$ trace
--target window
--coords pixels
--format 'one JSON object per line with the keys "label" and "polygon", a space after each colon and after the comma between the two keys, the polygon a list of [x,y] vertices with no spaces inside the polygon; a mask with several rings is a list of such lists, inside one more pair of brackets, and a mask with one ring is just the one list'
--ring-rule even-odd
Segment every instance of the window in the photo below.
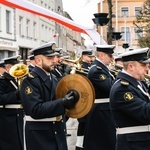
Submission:
{"label": "window", "polygon": [[49,40],[48,39],[49,34],[48,33],[48,29],[46,25],[45,27],[45,41]]}
{"label": "window", "polygon": [[11,17],[11,12],[7,10],[6,11],[6,31],[7,33],[11,33],[11,19],[10,21]]}
{"label": "window", "polygon": [[123,27],[121,28],[122,36],[121,40],[126,41],[124,42],[130,43],[130,32],[129,27],[125,27],[127,28]]}
{"label": "window", "polygon": [[138,38],[143,36],[143,28],[139,28],[135,27],[134,30],[134,39],[136,40],[140,39]]}
{"label": "window", "polygon": [[19,16],[19,35],[22,36],[23,36],[23,17]]}
{"label": "window", "polygon": [[45,8],[47,8],[47,4],[45,2]]}
{"label": "window", "polygon": [[42,2],[41,0],[41,6],[45,5],[44,4],[43,0]]}
{"label": "window", "polygon": [[141,7],[135,7],[135,16],[141,15],[140,14]]}
{"label": "window", "polygon": [[30,30],[29,32],[30,28],[30,20],[28,18],[26,21],[26,36],[29,37],[30,35]]}
{"label": "window", "polygon": [[124,17],[128,17],[129,16],[129,12],[128,7],[122,7],[121,10],[121,16]]}
{"label": "window", "polygon": [[36,22],[33,22],[33,38],[36,39]]}
{"label": "window", "polygon": [[43,23],[41,26],[41,34],[42,32],[41,37],[42,41],[44,41],[44,34],[42,33],[45,33],[44,30],[45,29]]}
{"label": "window", "polygon": [[8,51],[8,57],[10,57],[14,56],[14,54],[15,52]]}

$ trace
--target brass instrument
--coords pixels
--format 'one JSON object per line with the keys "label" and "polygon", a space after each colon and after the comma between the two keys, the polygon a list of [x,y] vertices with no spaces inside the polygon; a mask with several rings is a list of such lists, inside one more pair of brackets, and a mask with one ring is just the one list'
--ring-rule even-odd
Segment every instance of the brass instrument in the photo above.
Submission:
{"label": "brass instrument", "polygon": [[148,74],[146,74],[144,75],[146,79],[150,80],[150,75]]}
{"label": "brass instrument", "polygon": [[80,74],[80,73],[83,74],[87,75],[88,73],[88,69],[86,69],[82,68],[81,62],[81,58],[77,58],[76,60],[64,59],[63,59],[61,63],[64,64],[69,65],[70,66],[72,70],[71,70],[70,74],[75,74],[76,72]]}
{"label": "brass instrument", "polygon": [[113,67],[109,69],[111,70],[110,71],[116,76],[119,74],[117,73],[123,69],[123,66],[119,64],[113,63],[109,64]]}
{"label": "brass instrument", "polygon": [[29,70],[27,65],[23,64],[16,64],[10,68],[9,72],[12,77],[13,75],[13,77],[18,79],[18,85],[20,86],[24,76],[27,74],[28,74]]}

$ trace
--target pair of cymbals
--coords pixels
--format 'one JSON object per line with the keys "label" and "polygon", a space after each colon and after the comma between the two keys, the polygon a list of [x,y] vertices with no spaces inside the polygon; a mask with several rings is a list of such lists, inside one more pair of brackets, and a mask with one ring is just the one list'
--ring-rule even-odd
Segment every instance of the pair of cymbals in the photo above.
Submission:
{"label": "pair of cymbals", "polygon": [[60,80],[56,88],[56,98],[62,98],[66,95],[68,91],[73,90],[75,90],[79,95],[79,99],[78,101],[72,109],[66,109],[66,114],[68,117],[75,118],[81,118],[87,114],[91,109],[94,103],[95,97],[95,92],[94,88],[92,84],[88,78],[82,75],[76,74],[69,74],[71,75],[67,75]]}

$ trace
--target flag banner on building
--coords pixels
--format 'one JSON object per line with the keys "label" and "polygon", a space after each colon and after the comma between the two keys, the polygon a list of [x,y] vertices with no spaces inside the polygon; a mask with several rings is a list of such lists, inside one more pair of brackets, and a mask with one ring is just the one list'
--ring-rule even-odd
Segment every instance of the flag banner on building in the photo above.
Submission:
{"label": "flag banner on building", "polygon": [[44,8],[43,7],[26,0],[1,0],[0,4],[1,3],[10,7],[11,7],[23,10],[31,13],[45,17],[55,21],[56,22],[73,30],[77,32],[83,33],[86,34],[91,37],[92,40],[97,44],[107,44],[101,37],[99,33],[94,29],[86,27],[83,26],[78,24],[73,21],[58,14],[54,12]]}

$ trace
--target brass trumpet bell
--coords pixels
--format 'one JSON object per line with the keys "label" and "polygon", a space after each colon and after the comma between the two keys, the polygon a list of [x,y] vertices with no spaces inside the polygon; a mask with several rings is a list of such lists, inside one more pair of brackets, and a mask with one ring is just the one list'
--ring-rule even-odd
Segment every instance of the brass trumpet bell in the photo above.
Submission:
{"label": "brass trumpet bell", "polygon": [[74,73],[86,75],[88,74],[88,70],[83,68],[82,69],[81,61],[81,57],[79,58],[75,59],[77,60],[63,59],[61,63],[64,64],[66,64],[72,67],[71,69],[72,69],[70,73],[71,74],[76,74]]}
{"label": "brass trumpet bell", "polygon": [[77,103],[75,104],[74,108],[70,109],[66,109],[66,114],[68,117],[75,118],[80,118],[86,115],[91,109],[94,103],[95,97],[95,91],[93,86],[89,79],[83,76],[84,75],[74,74],[69,74],[71,75],[67,75],[60,80],[56,88],[56,98],[58,99],[64,97],[67,93],[67,92],[71,90],[75,90],[79,95],[79,99]]}
{"label": "brass trumpet bell", "polygon": [[150,80],[150,75],[149,74],[145,74],[145,78],[149,80]]}
{"label": "brass trumpet bell", "polygon": [[11,76],[15,77],[16,78],[21,78],[27,74],[28,74],[29,70],[27,65],[23,64],[15,64],[15,65],[11,67],[9,72]]}

